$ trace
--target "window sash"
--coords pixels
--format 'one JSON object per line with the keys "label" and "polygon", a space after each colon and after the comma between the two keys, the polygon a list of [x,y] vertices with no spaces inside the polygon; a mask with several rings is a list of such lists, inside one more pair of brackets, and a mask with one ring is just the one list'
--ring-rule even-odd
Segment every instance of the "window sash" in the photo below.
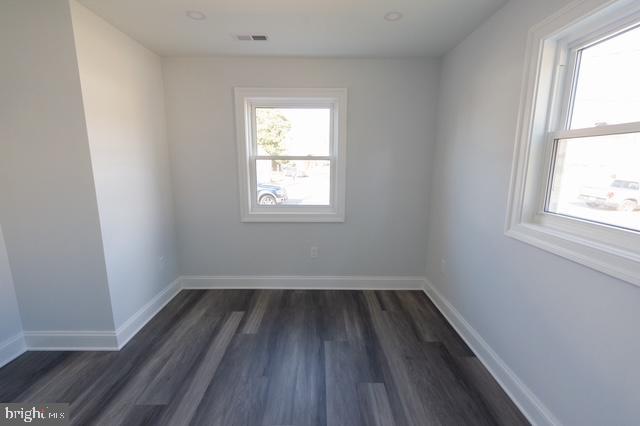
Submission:
{"label": "window sash", "polygon": [[554,177],[554,173],[557,159],[557,147],[560,140],[567,139],[578,139],[592,137],[617,135],[621,134],[640,133],[640,122],[634,122],[615,125],[602,126],[582,129],[564,130],[550,133],[548,139],[548,155],[546,155],[545,167],[547,177],[543,192],[541,193],[536,221],[541,223],[545,221],[540,219],[547,215],[560,216],[569,220],[578,221],[586,232],[591,233],[593,232],[584,229],[585,226],[596,227],[605,227],[608,229],[613,229],[620,230],[626,233],[633,233],[634,244],[625,244],[626,247],[637,250],[638,244],[637,240],[639,232],[636,230],[624,228],[611,224],[600,222],[596,222],[588,219],[570,216],[552,212],[548,210],[548,206],[552,193]]}
{"label": "window sash", "polygon": [[[336,164],[337,160],[333,157],[323,156],[256,156],[250,160],[249,171],[251,184],[249,193],[251,198],[250,203],[253,212],[276,212],[281,211],[290,213],[311,211],[328,212],[334,211],[336,204],[337,189],[336,172]],[[257,203],[257,160],[287,160],[330,161],[330,203],[327,205],[312,205],[308,204],[294,205],[278,205],[264,206]]]}
{"label": "window sash", "polygon": [[250,119],[250,130],[249,157],[254,158],[259,157],[257,143],[257,129],[256,108],[279,108],[284,109],[288,108],[303,109],[330,109],[330,126],[329,157],[335,158],[338,149],[337,145],[336,124],[338,109],[338,100],[334,99],[312,98],[254,98],[247,101],[249,109]]}
{"label": "window sash", "polygon": [[[548,126],[551,130],[547,133],[545,152],[543,164],[545,180],[538,193],[537,211],[534,218],[535,222],[557,225],[565,229],[572,228],[574,232],[590,234],[599,234],[592,229],[600,227],[609,231],[614,230],[633,233],[633,239],[637,248],[637,231],[629,230],[612,225],[590,221],[586,219],[571,217],[547,211],[549,200],[551,196],[557,152],[557,146],[560,139],[571,139],[624,134],[640,132],[640,122],[623,123],[576,129],[570,129],[574,107],[581,62],[581,55],[583,50],[640,26],[640,11],[600,27],[577,38],[570,38],[559,41],[555,62],[555,82],[549,104]],[[567,226],[570,221],[574,221],[573,226]],[[633,245],[624,244],[625,247],[633,247]],[[601,235],[605,240],[607,235]]]}
{"label": "window sash", "polygon": [[[336,151],[335,143],[336,139],[335,130],[336,101],[332,99],[315,98],[311,99],[307,98],[296,99],[286,98],[273,98],[267,99],[261,98],[248,101],[251,120],[251,130],[250,135],[251,139],[249,144],[250,150],[249,154],[250,160],[249,172],[250,178],[250,204],[252,212],[287,212],[292,213],[310,211],[332,211],[336,205],[336,181],[335,177]],[[329,156],[316,156],[312,155],[304,156],[282,155],[257,155],[258,150],[257,143],[257,123],[256,112],[257,108],[277,108],[316,109],[325,108],[330,110],[330,127]],[[330,161],[330,205],[280,205],[264,206],[257,203],[257,164],[258,160],[279,160]]]}
{"label": "window sash", "polygon": [[567,139],[633,133],[640,132],[640,123],[627,123],[620,125],[604,126],[584,129],[566,130],[549,133],[547,148],[548,153],[545,157],[546,182],[539,194],[537,211],[531,219],[532,223],[547,229],[553,234],[563,235],[564,239],[608,253],[635,262],[640,262],[640,252],[638,248],[640,232],[611,224],[593,221],[588,219],[547,211],[548,203],[551,195],[557,151],[556,147],[560,139]]}
{"label": "window sash", "polygon": [[640,11],[616,20],[589,32],[580,37],[567,38],[558,42],[557,64],[556,71],[557,87],[554,94],[555,102],[558,106],[557,111],[551,115],[552,128],[560,130],[566,130],[570,129],[573,113],[580,69],[582,52],[586,49],[634,29],[640,27]]}

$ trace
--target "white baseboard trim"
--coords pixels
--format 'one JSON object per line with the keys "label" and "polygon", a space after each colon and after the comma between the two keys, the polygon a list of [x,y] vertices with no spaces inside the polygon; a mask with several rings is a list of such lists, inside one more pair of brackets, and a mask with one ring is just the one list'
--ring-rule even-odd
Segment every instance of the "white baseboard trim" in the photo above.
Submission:
{"label": "white baseboard trim", "polygon": [[143,306],[117,329],[115,333],[117,344],[117,350],[121,349],[134,336],[165,306],[181,291],[181,283],[180,278],[177,278],[151,300]]}
{"label": "white baseboard trim", "polygon": [[24,339],[27,350],[51,351],[55,350],[68,351],[112,351],[119,350],[183,289],[296,289],[377,290],[421,290],[424,286],[424,277],[334,276],[182,276],[170,284],[114,331],[24,331]]}
{"label": "white baseboard trim", "polygon": [[0,343],[0,367],[4,366],[22,354],[27,350],[24,338],[23,333],[19,333],[1,342]]}
{"label": "white baseboard trim", "polygon": [[180,283],[180,277],[166,287],[151,300],[143,306],[120,326],[116,331],[24,331],[24,338],[27,350],[50,351],[118,351],[167,304],[177,295],[181,288]]}
{"label": "white baseboard trim", "polygon": [[448,321],[473,351],[478,358],[522,412],[533,425],[546,426],[558,426],[562,424],[539,399],[508,366],[453,305],[447,300],[429,280],[425,280],[424,291]]}
{"label": "white baseboard trim", "polygon": [[109,351],[118,349],[116,335],[115,331],[25,331],[24,336],[28,350],[47,351]]}
{"label": "white baseboard trim", "polygon": [[387,276],[182,276],[182,289],[296,289],[319,290],[422,290],[424,286],[424,277],[401,276],[397,277]]}

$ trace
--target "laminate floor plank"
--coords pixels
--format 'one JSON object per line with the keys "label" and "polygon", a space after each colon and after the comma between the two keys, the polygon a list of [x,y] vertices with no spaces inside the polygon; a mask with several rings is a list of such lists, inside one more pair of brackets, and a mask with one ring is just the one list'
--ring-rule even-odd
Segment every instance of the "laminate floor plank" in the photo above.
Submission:
{"label": "laminate floor plank", "polygon": [[51,372],[58,368],[67,359],[73,354],[69,352],[51,351],[42,352],[30,351],[17,358],[7,365],[0,369],[0,401],[7,402],[18,402],[20,396],[37,386],[42,386],[47,379],[45,378],[52,376]]}
{"label": "laminate floor plank", "polygon": [[319,318],[321,322],[320,338],[325,341],[344,341],[348,339],[346,319],[344,313],[347,310],[348,296],[345,292],[331,290],[320,293],[321,297],[318,305],[314,306],[314,309],[319,310],[321,314]]}
{"label": "laminate floor plank", "polygon": [[172,425],[189,424],[191,421],[205,393],[210,384],[221,361],[244,315],[244,312],[238,311],[234,311],[225,319],[223,324],[207,351],[201,360],[190,381],[186,383],[185,390],[176,401],[175,406],[171,406],[170,416],[167,424]]}
{"label": "laminate floor plank", "polygon": [[[119,392],[104,409],[96,422],[100,424],[122,423],[128,413],[136,403],[143,405],[160,405],[167,404],[193,362],[206,347],[212,332],[222,316],[222,311],[215,308],[215,299],[213,294],[205,293],[181,318],[158,344],[147,361],[140,366]],[[176,351],[177,346],[183,350]]]}
{"label": "laminate floor plank", "polygon": [[188,313],[202,296],[204,292],[181,293],[127,344],[117,355],[113,363],[103,370],[99,378],[84,390],[70,405],[71,419],[72,423],[80,425],[95,423],[97,419],[101,418],[109,423],[116,424],[112,420],[104,419],[102,414],[111,404],[112,400],[120,398],[123,390],[136,374],[155,354],[155,350],[179,323],[179,319]]}
{"label": "laminate floor plank", "polygon": [[476,398],[465,382],[457,372],[451,361],[451,355],[443,344],[439,343],[421,343],[422,349],[422,354],[407,359],[408,368],[424,404],[432,414],[435,420],[433,424],[452,425],[456,424],[493,425],[497,424],[483,400]]}
{"label": "laminate floor plank", "polygon": [[268,380],[265,376],[260,378],[239,378],[229,389],[222,390],[218,388],[205,396],[202,401],[191,423],[192,425],[213,426],[260,426],[262,421],[267,392]]}
{"label": "laminate floor plank", "polygon": [[359,402],[364,424],[366,426],[395,426],[395,420],[392,413],[386,389],[384,383],[361,383],[358,387]]}
{"label": "laminate floor plank", "polygon": [[[265,370],[265,375],[268,379],[267,400],[262,424],[266,426],[290,424],[298,426],[325,425],[326,421],[324,357],[323,341],[320,336],[322,331],[321,311],[313,307],[319,302],[319,292],[292,291],[284,293],[278,317],[274,323],[269,344],[269,360]],[[296,302],[305,308],[296,308]]]}
{"label": "laminate floor plank", "polygon": [[385,380],[395,391],[392,401],[394,411],[398,423],[413,426],[425,424],[436,424],[433,417],[422,403],[415,387],[402,351],[401,341],[389,320],[388,311],[383,310],[378,299],[373,292],[366,291],[365,295],[374,328],[386,360],[388,375]]}
{"label": "laminate floor plank", "polygon": [[89,386],[100,376],[102,371],[112,363],[117,355],[113,352],[101,352],[68,352],[69,356],[62,362],[58,366],[52,374],[44,377],[17,398],[18,402],[27,402],[44,403],[54,400],[58,402],[71,403]]}
{"label": "laminate floor plank", "polygon": [[401,311],[407,313],[412,319],[413,327],[417,329],[422,336],[422,340],[429,342],[442,342],[453,355],[473,357],[475,355],[461,337],[457,334],[453,328],[430,300],[421,292],[398,291],[397,294],[402,306]]}
{"label": "laminate floor plank", "polygon": [[152,362],[160,367],[154,371],[152,379],[144,381],[144,389],[136,400],[136,404],[155,405],[165,405],[170,402],[194,363],[207,347],[219,322],[225,314],[225,310],[215,305],[216,293],[205,293],[202,298],[175,328],[169,339],[165,340],[156,353]]}
{"label": "laminate floor plank", "polygon": [[324,341],[326,396],[327,424],[341,424],[347,426],[358,426],[364,424],[359,410],[353,409],[359,405],[358,384],[373,381],[373,375],[369,367],[368,357],[364,343],[337,341]]}
{"label": "laminate floor plank", "polygon": [[0,402],[69,402],[72,425],[135,425],[290,426],[335,426],[528,425],[525,418],[430,300],[421,292],[409,291],[239,290],[186,290],[177,295],[119,352],[28,352],[0,369]]}
{"label": "laminate floor plank", "polygon": [[381,310],[386,311],[402,311],[402,306],[396,291],[383,290],[381,291],[375,291],[375,294],[378,299]]}
{"label": "laminate floor plank", "polygon": [[123,419],[122,424],[128,426],[150,426],[155,425],[158,419],[162,414],[165,408],[165,405],[135,405],[127,413],[126,417]]}
{"label": "laminate floor plank", "polygon": [[414,292],[402,291],[397,293],[403,310],[411,320],[412,325],[416,330],[416,332],[422,341],[431,342],[436,342],[441,341],[440,337],[441,333],[439,331],[441,319],[437,313],[431,309],[429,305],[425,303],[420,303],[415,297]]}
{"label": "laminate floor plank", "polygon": [[245,322],[242,328],[242,333],[247,334],[256,334],[258,331],[262,321],[262,319],[268,307],[270,299],[273,293],[272,291],[259,290],[255,292],[254,301],[246,316]]}
{"label": "laminate floor plank", "polygon": [[[249,321],[244,321],[241,333],[234,337],[219,367],[196,412],[192,424],[197,425],[262,425],[266,403],[266,395],[269,382],[266,373],[278,329],[275,325],[280,318],[280,311],[277,307],[282,303],[283,291],[269,291],[268,309],[261,313],[260,325],[255,330],[252,325],[250,329],[256,333],[246,333]],[[259,301],[259,295],[254,295],[253,309]]]}
{"label": "laminate floor plank", "polygon": [[506,426],[510,426],[527,425],[528,423],[526,419],[493,377],[476,357],[463,357],[455,360],[464,378],[477,393],[485,402],[499,425]]}

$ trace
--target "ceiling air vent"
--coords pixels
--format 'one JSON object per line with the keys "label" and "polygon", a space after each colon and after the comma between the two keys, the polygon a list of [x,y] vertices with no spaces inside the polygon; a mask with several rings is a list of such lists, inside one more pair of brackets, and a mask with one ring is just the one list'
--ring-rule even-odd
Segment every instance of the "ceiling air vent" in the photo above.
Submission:
{"label": "ceiling air vent", "polygon": [[269,38],[265,35],[236,35],[235,38],[240,41],[267,41]]}

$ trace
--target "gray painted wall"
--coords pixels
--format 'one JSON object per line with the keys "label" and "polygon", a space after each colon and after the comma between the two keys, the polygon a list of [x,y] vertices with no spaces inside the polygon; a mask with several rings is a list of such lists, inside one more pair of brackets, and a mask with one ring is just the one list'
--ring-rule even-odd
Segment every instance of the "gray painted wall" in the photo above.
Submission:
{"label": "gray painted wall", "polygon": [[3,342],[9,340],[22,333],[22,325],[17,303],[12,275],[2,232],[0,227],[0,348]]}
{"label": "gray painted wall", "polygon": [[67,0],[32,1],[6,0],[0,5],[0,53],[4,66],[0,67],[0,141],[0,221],[3,229],[24,329],[30,331],[57,330],[110,330],[114,328],[101,240],[98,212],[85,125],[69,4]]}
{"label": "gray painted wall", "polygon": [[[178,236],[179,263],[183,274],[214,275],[423,275],[426,252],[427,186],[435,120],[435,107],[440,62],[431,60],[394,60],[247,58],[166,58],[164,65]],[[233,86],[262,87],[348,87],[347,220],[342,224],[241,224],[240,220],[233,94]],[[319,258],[310,259],[310,246],[319,246]]]}
{"label": "gray painted wall", "polygon": [[161,60],[158,56],[116,29],[83,6],[72,1],[72,14],[93,172],[95,182],[109,286],[116,329],[178,277],[174,230],[173,203],[171,193]]}
{"label": "gray painted wall", "polygon": [[504,229],[508,189],[514,145],[527,32],[529,28],[564,5],[563,0],[512,1],[445,57],[443,65],[437,142],[429,227],[427,276],[562,423],[570,425],[634,424],[640,417],[640,370],[637,365],[640,351],[640,289],[505,236]]}

